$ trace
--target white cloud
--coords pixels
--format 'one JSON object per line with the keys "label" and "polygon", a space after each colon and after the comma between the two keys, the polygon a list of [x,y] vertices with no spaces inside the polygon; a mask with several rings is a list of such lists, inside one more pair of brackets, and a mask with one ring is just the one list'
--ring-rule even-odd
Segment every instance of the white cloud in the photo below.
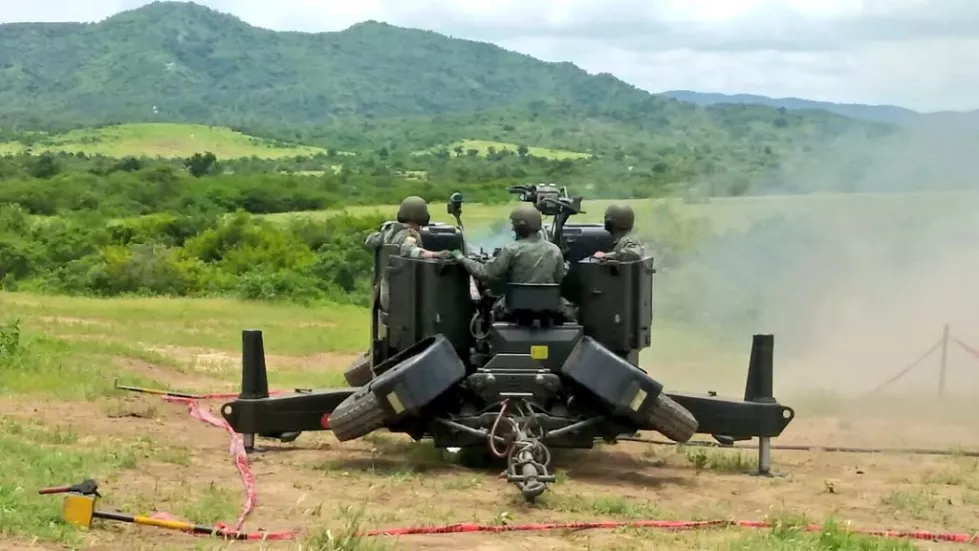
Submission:
{"label": "white cloud", "polygon": [[[318,0],[197,0],[203,4],[233,14],[254,25],[278,30],[335,31],[367,19],[433,30],[461,38],[488,41],[550,61],[571,61],[592,72],[610,72],[624,80],[651,91],[674,89],[800,97],[830,101],[897,104],[921,110],[979,109],[979,14],[977,0],[744,0],[535,0],[359,0],[353,3]],[[31,2],[6,2],[0,8],[0,21],[100,20],[118,11],[144,4],[145,0],[35,0]]]}

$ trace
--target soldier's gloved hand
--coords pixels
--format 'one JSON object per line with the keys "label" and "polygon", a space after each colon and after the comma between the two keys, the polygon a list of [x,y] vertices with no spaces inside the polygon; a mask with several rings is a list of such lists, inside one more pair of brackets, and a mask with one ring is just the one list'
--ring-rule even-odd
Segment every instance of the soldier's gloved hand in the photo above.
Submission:
{"label": "soldier's gloved hand", "polygon": [[465,257],[464,255],[460,250],[456,249],[456,250],[451,251],[451,255],[454,259],[458,261],[463,259]]}
{"label": "soldier's gloved hand", "polygon": [[443,251],[438,251],[435,256],[436,258],[440,259],[445,260],[453,258],[453,255],[451,251],[445,250],[441,250]]}

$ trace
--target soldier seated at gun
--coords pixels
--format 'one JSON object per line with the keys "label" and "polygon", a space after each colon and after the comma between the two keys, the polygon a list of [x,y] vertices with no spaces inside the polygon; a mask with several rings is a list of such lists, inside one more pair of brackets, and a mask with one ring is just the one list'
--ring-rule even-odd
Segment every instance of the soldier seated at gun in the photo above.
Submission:
{"label": "soldier seated at gun", "polygon": [[604,217],[604,227],[614,238],[614,246],[612,251],[607,253],[599,251],[592,256],[600,259],[622,261],[628,262],[642,259],[644,255],[644,247],[632,231],[635,219],[634,210],[627,204],[621,203],[611,205],[606,209]]}
{"label": "soldier seated at gun", "polygon": [[[541,212],[532,205],[522,205],[515,208],[510,215],[515,241],[506,244],[495,257],[484,264],[467,257],[460,251],[453,251],[454,258],[463,265],[472,276],[483,281],[501,280],[507,283],[552,284],[560,284],[569,269],[559,247],[543,237],[541,230],[543,225]],[[504,300],[501,296],[494,306],[494,315],[498,320],[505,315]],[[573,310],[568,302],[562,298],[566,318],[575,319]]]}
{"label": "soldier seated at gun", "polygon": [[[451,258],[451,253],[447,251],[432,252],[423,248],[419,245],[421,241],[420,227],[430,224],[430,216],[427,203],[423,198],[416,196],[409,196],[401,202],[397,215],[397,221],[386,222],[379,230],[372,233],[365,239],[365,245],[370,249],[376,252],[384,245],[398,245],[400,255],[415,258],[435,258],[446,259]],[[387,311],[389,304],[389,284],[387,278],[382,273],[381,280],[375,287],[376,291],[379,295],[379,303],[381,310]]]}
{"label": "soldier seated at gun", "polygon": [[[433,258],[450,259],[452,254],[448,251],[433,252],[422,248],[419,244],[421,240],[420,228],[431,223],[427,203],[423,198],[416,196],[408,196],[401,202],[397,215],[397,220],[385,222],[377,231],[371,233],[365,240],[365,246],[375,254],[375,264],[383,246],[393,245],[398,248],[398,255],[415,258]],[[383,318],[389,310],[390,300],[390,286],[386,272],[382,271],[379,278],[375,270],[375,279],[372,292],[377,308],[376,317],[377,337],[383,338],[386,332],[386,326]],[[367,383],[373,377],[370,351],[363,354],[352,362],[345,373],[345,377],[351,386],[359,386]]]}

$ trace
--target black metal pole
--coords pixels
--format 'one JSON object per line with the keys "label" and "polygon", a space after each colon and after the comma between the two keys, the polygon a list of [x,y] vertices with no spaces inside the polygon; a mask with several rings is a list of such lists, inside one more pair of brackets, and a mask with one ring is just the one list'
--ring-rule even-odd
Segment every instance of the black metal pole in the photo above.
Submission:
{"label": "black metal pole", "polygon": [[[239,396],[240,400],[264,399],[269,397],[269,391],[264,349],[263,336],[260,330],[250,329],[242,331],[242,375],[241,390]],[[242,434],[245,449],[249,452],[254,450],[255,434]]]}
{"label": "black metal pole", "polygon": [[744,400],[749,401],[767,403],[774,403],[773,388],[773,357],[774,335],[757,334],[753,337],[748,369],[748,375],[745,392]]}
{"label": "black metal pole", "polygon": [[[769,334],[755,334],[753,338],[744,400],[759,403],[776,403],[773,393],[774,336]],[[767,437],[759,437],[758,444],[758,476],[771,476],[771,439]]]}
{"label": "black metal pole", "polygon": [[239,399],[261,399],[269,397],[269,392],[262,331],[251,329],[242,331],[242,384]]}

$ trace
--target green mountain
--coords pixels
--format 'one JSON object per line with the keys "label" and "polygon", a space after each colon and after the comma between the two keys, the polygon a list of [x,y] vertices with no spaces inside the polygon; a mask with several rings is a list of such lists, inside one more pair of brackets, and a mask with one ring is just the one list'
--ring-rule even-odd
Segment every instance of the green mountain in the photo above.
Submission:
{"label": "green mountain", "polygon": [[548,63],[486,43],[449,38],[436,33],[373,22],[360,23],[340,32],[315,33],[277,32],[251,26],[236,18],[192,3],[160,1],[134,10],[123,12],[98,23],[21,23],[0,25],[0,115],[10,120],[69,121],[80,123],[167,121],[270,126],[319,125],[343,117],[371,118],[445,115],[519,107],[559,105],[582,113],[629,120],[641,115],[655,118],[688,116],[698,111],[692,106],[648,93],[607,74],[591,75],[569,63]]}
{"label": "green mountain", "polygon": [[[703,105],[647,92],[608,74],[592,75],[570,63],[549,63],[489,44],[375,22],[362,22],[342,31],[322,33],[276,32],[251,26],[234,17],[188,2],[158,2],[93,23],[24,23],[0,25],[0,142],[14,140],[46,147],[70,139],[26,134],[30,131],[118,123],[173,122],[225,126],[254,136],[354,152],[362,173],[382,175],[391,171],[421,171],[451,181],[483,183],[525,174],[519,160],[475,159],[447,163],[456,144],[522,145],[592,154],[582,161],[560,160],[541,168],[541,177],[592,185],[619,196],[680,188],[708,194],[782,190],[897,188],[923,181],[965,181],[976,171],[960,170],[950,177],[949,162],[936,162],[936,143],[946,157],[971,148],[976,138],[961,139],[945,126],[910,140],[897,124],[853,119],[824,109],[797,109],[746,102]],[[436,153],[424,159],[414,153],[425,150]],[[877,176],[891,166],[888,178]]]}
{"label": "green mountain", "polygon": [[0,26],[0,114],[74,119],[143,121],[158,119],[217,122],[258,120],[286,124],[320,123],[339,116],[385,117],[483,110],[516,103],[555,101],[585,106],[620,101],[667,103],[607,75],[593,76],[568,63],[547,63],[488,44],[449,38],[436,33],[373,22],[360,23],[340,32],[316,33],[277,32],[253,27],[234,17],[192,3],[158,2],[91,24],[8,24]]}

